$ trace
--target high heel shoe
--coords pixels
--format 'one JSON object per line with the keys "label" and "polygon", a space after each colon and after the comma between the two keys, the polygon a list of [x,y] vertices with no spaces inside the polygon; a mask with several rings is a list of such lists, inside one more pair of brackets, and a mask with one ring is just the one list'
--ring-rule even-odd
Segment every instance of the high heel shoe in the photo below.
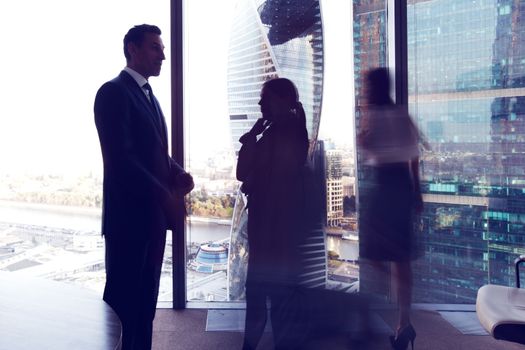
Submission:
{"label": "high heel shoe", "polygon": [[415,330],[411,324],[409,324],[399,332],[397,336],[390,336],[390,341],[393,349],[398,350],[406,350],[410,342],[412,350],[414,349],[414,342],[416,335]]}

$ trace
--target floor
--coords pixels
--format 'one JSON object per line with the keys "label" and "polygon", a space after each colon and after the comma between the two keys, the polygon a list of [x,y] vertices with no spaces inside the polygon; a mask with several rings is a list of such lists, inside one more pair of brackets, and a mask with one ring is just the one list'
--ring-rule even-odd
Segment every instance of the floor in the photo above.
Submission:
{"label": "floor", "polygon": [[[243,334],[239,331],[206,331],[208,310],[204,309],[188,309],[184,310],[158,309],[154,325],[153,349],[158,350],[185,349],[192,350],[204,349],[208,350],[219,349],[241,349]],[[461,332],[445,319],[439,312],[427,310],[414,310],[412,317],[412,322],[417,332],[417,337],[414,344],[414,349],[437,350],[525,350],[525,346],[504,341],[496,340],[487,335],[468,335]],[[345,349],[345,343],[336,339],[322,339],[309,345],[305,350],[322,349]],[[390,349],[387,335],[382,335],[375,338],[368,348],[376,350]],[[258,349],[273,349],[273,344],[271,332],[265,332]],[[395,314],[391,311],[381,311],[378,316],[388,325],[393,325],[395,321]]]}

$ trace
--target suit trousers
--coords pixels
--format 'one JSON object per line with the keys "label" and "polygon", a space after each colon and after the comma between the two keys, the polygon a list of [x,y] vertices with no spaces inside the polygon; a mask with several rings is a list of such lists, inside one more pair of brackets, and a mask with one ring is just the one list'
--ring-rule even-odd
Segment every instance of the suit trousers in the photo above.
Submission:
{"label": "suit trousers", "polygon": [[123,237],[114,237],[105,235],[106,282],[103,299],[113,308],[121,320],[123,332],[122,345],[122,350],[151,350],[153,320],[155,315],[166,236],[166,230],[158,230],[145,239],[136,239],[137,235],[131,235]]}

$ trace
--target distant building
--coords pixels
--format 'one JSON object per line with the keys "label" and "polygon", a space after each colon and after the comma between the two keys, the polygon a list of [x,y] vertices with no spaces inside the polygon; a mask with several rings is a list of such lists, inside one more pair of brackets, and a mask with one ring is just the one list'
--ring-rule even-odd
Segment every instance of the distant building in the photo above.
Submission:
{"label": "distant building", "polygon": [[343,200],[344,196],[343,191],[342,160],[343,156],[342,151],[333,149],[329,150],[326,150],[325,154],[326,160],[326,176],[327,222],[327,226],[337,227],[341,225],[341,221],[343,217]]}
{"label": "distant building", "polygon": [[348,176],[344,176],[342,177],[343,195],[344,197],[348,197],[355,196],[355,177]]}
{"label": "distant building", "polygon": [[96,232],[91,233],[79,232],[73,236],[73,249],[77,251],[83,251],[87,252],[95,250],[104,248],[104,240],[100,233],[94,233]]}
{"label": "distant building", "polygon": [[196,257],[190,264],[190,268],[198,272],[207,273],[213,273],[219,271],[226,271],[228,262],[228,251],[227,247],[223,244],[213,243],[201,245],[196,255]]}
{"label": "distant building", "polygon": [[317,138],[319,126],[322,95],[323,63],[323,48],[321,16],[318,0],[286,4],[274,1],[254,0],[243,0],[237,2],[231,35],[228,68],[228,92],[230,127],[232,132],[232,141],[236,154],[240,148],[239,138],[252,127],[256,120],[261,117],[260,108],[258,104],[263,83],[271,78],[282,77],[292,80],[297,87],[306,115],[308,135],[312,146]]}

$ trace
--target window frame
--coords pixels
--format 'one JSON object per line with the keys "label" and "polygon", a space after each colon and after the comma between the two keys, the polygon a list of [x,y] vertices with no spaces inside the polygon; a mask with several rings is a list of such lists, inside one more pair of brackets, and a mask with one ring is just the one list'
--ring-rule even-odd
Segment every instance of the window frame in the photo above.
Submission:
{"label": "window frame", "polygon": [[[171,56],[171,89],[172,93],[171,106],[171,150],[174,159],[184,167],[185,162],[184,155],[184,78],[184,51],[184,31],[183,0],[170,0],[170,22],[171,40],[170,44]],[[388,58],[389,66],[394,68],[394,81],[392,93],[395,97],[396,104],[408,107],[408,96],[407,25],[407,0],[387,0],[387,32]],[[181,228],[172,234],[173,278],[173,309],[185,309],[187,305],[186,287],[186,222],[184,206],[181,199],[176,211],[176,227]],[[233,302],[230,306],[237,307],[239,303]],[[212,303],[216,307],[226,303]]]}

